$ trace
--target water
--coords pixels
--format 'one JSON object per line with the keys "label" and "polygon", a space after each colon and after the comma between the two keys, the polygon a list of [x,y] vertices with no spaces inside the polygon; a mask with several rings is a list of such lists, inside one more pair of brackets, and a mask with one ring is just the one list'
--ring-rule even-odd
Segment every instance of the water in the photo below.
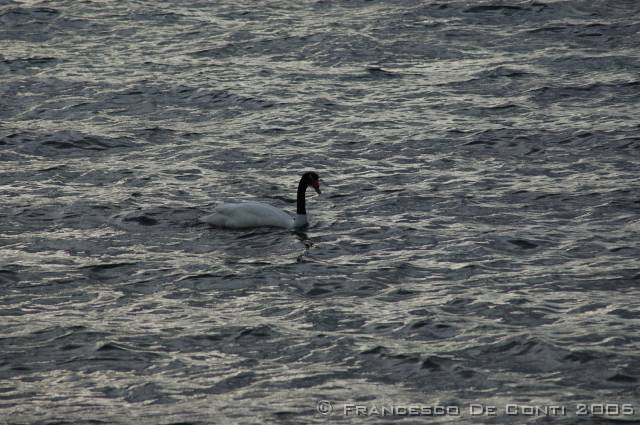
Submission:
{"label": "water", "polygon": [[[2,423],[190,423],[310,424],[315,423],[605,423],[597,404],[632,407],[608,419],[640,420],[639,182],[640,126],[640,4],[635,1],[440,2],[374,1],[149,2],[5,1],[0,1],[0,285],[0,415]],[[264,201],[294,213],[298,176],[315,169],[324,181],[322,196],[309,195],[310,228],[300,233],[269,229],[230,231],[201,226],[196,220],[221,202],[240,199]],[[354,416],[351,404],[370,409],[394,406],[458,406],[461,414],[435,417]],[[506,407],[564,406],[566,415],[505,415]],[[496,406],[499,416],[471,416],[473,404]],[[316,410],[321,399],[334,405],[329,419]],[[596,406],[594,415],[578,416],[581,404]]]}

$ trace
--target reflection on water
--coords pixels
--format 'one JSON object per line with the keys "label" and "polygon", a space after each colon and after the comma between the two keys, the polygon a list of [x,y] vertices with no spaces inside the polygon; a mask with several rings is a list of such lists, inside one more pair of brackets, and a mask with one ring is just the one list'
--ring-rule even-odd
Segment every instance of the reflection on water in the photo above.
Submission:
{"label": "reflection on water", "polygon": [[[598,414],[576,417],[576,404],[638,404],[638,280],[639,182],[637,174],[638,134],[638,6],[635,2],[435,3],[337,2],[252,4],[196,2],[191,4],[110,2],[108,6],[64,1],[0,4],[0,37],[6,42],[1,55],[0,138],[0,252],[1,414],[12,423],[232,423],[324,423],[328,419],[316,410],[320,399],[333,402],[331,421],[344,424],[360,420],[342,415],[345,403],[458,406],[462,415],[431,418],[434,423],[478,423],[468,412],[469,404],[567,406],[567,417],[514,415],[495,418],[499,423],[596,422]],[[307,199],[311,225],[297,232],[275,229],[221,230],[197,222],[219,202],[258,199],[294,214],[296,186],[301,172],[312,169],[329,182],[321,195]],[[639,414],[626,411],[618,419],[637,419]]]}

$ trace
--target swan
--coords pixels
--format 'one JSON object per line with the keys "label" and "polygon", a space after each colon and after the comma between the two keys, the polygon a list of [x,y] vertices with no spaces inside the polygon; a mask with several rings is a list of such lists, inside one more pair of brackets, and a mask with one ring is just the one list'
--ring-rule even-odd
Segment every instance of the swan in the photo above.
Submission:
{"label": "swan", "polygon": [[319,178],[318,174],[312,171],[304,173],[299,182],[297,192],[297,208],[295,218],[285,212],[270,205],[258,202],[252,202],[230,203],[220,205],[215,208],[213,213],[200,218],[199,221],[205,223],[218,227],[229,228],[235,229],[268,226],[292,229],[304,227],[308,224],[306,212],[305,197],[307,186],[313,187],[318,194],[321,194]]}

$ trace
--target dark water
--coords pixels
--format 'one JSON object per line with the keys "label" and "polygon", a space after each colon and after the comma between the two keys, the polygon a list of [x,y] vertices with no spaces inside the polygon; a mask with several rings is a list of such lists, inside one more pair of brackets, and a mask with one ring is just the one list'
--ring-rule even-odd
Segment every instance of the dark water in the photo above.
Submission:
{"label": "dark water", "polygon": [[[640,3],[636,1],[271,1],[249,2],[221,1],[0,1],[0,423],[297,424],[324,423],[607,423],[611,420],[640,420],[640,246],[640,117]],[[298,176],[307,169],[317,170],[326,183],[321,196],[310,197],[311,226],[303,234],[277,230],[227,231],[199,225],[197,219],[220,202],[241,199],[265,201],[293,212]],[[458,406],[461,414],[437,417],[375,416],[371,408],[411,406]],[[507,406],[564,406],[565,415],[504,415]],[[499,416],[470,416],[471,404],[495,405]],[[370,416],[344,415],[345,404],[364,406]],[[626,411],[602,416],[596,407],[604,402]],[[334,403],[329,418],[316,411],[320,399]],[[595,415],[578,416],[579,404],[595,405]]]}

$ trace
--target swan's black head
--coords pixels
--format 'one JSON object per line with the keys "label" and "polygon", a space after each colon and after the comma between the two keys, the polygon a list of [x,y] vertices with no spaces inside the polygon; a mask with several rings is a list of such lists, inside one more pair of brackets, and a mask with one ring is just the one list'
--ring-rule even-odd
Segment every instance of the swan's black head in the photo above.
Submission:
{"label": "swan's black head", "polygon": [[302,176],[302,181],[306,184],[304,185],[309,186],[313,187],[318,194],[321,194],[319,177],[317,173],[312,171],[308,171],[310,172],[305,172]]}

